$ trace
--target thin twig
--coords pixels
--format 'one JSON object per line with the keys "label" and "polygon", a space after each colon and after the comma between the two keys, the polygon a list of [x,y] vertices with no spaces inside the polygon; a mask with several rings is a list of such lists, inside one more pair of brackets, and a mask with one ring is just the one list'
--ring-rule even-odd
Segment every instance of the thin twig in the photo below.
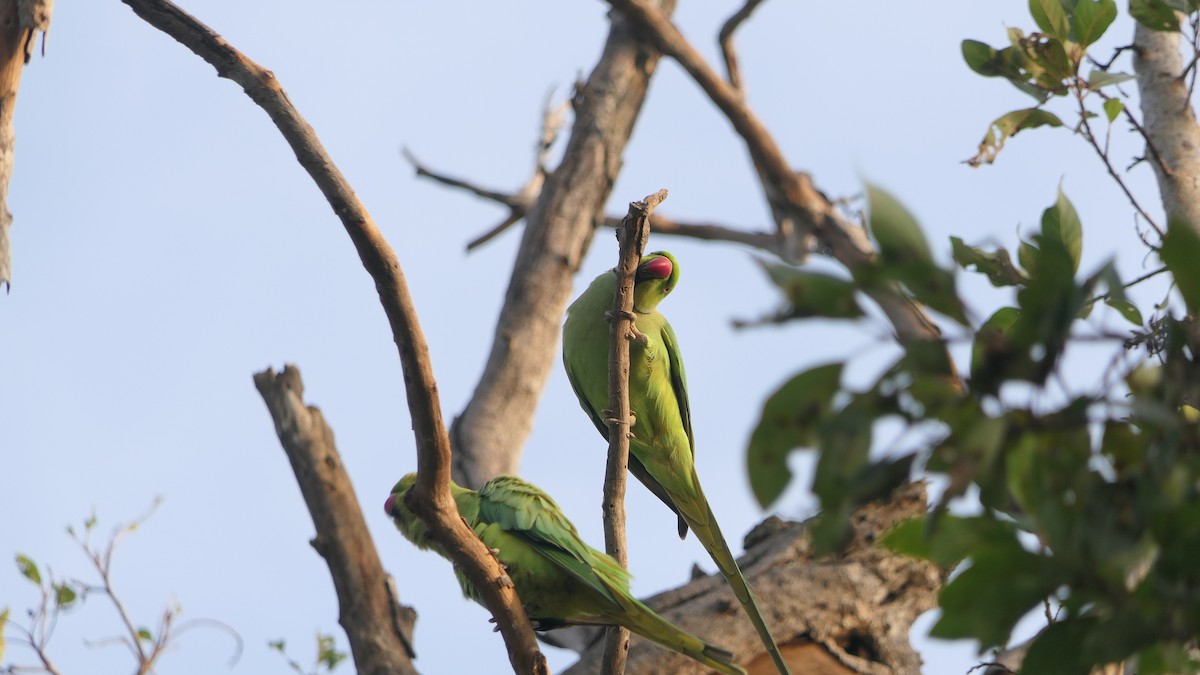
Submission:
{"label": "thin twig", "polygon": [[525,211],[522,209],[513,209],[500,223],[468,242],[466,246],[466,251],[470,252],[492,240],[492,239],[501,234],[514,224],[520,221],[524,216]]}
{"label": "thin twig", "polygon": [[[686,237],[706,241],[719,241],[746,245],[772,254],[782,259],[789,260],[786,249],[778,234],[764,231],[749,231],[718,224],[677,220],[661,215],[655,215],[655,232],[659,234]],[[510,219],[519,219],[526,216],[528,205],[520,195],[506,193],[484,188],[474,183],[447,176],[417,163],[418,175],[429,178],[439,183],[465,190],[511,209],[510,215],[502,222],[468,243],[467,249],[472,250],[492,239],[507,227]],[[623,224],[623,217],[610,215],[604,217],[604,226],[615,229]]]}
{"label": "thin twig", "polygon": [[[614,271],[617,280],[611,315],[608,375],[609,411],[607,416],[609,447],[602,502],[606,550],[622,567],[628,567],[628,557],[625,539],[625,512],[624,503],[628,464],[630,429],[632,425],[629,397],[630,341],[636,333],[634,322],[634,277],[649,234],[649,215],[668,196],[665,189],[630,204],[628,213],[617,233],[619,244],[619,262]],[[601,672],[607,675],[623,674],[628,649],[629,631],[619,625],[608,628]]]}
{"label": "thin twig", "polygon": [[1088,112],[1084,103],[1085,87],[1082,82],[1077,82],[1075,88],[1077,102],[1080,115],[1080,129],[1084,132],[1083,136],[1101,159],[1109,174],[1118,185],[1134,208],[1161,237],[1164,233],[1154,220],[1142,207],[1113,165],[1106,149],[1101,147],[1097,140],[1088,120]]}
{"label": "thin twig", "polygon": [[122,0],[143,19],[183,44],[214,67],[219,76],[235,81],[268,114],[341,221],[356,248],[364,267],[373,279],[399,351],[418,454],[418,479],[410,506],[427,523],[431,537],[443,545],[452,560],[481,593],[506,642],[512,667],[519,673],[548,673],[545,659],[538,648],[529,620],[513,588],[495,582],[506,577],[496,561],[460,518],[449,492],[451,453],[427,346],[399,261],[357,195],[319,141],[313,129],[294,107],[275,76],[234,48],[226,40],[167,0]]}
{"label": "thin twig", "polygon": [[401,151],[402,155],[414,168],[418,176],[429,178],[437,182],[453,187],[465,190],[479,197],[492,201],[504,204],[509,207],[514,209],[519,207],[528,208],[528,204],[520,204],[517,196],[502,192],[487,189],[467,180],[453,177],[430,169],[419,161],[413,153],[405,146]]}
{"label": "thin twig", "polygon": [[726,67],[729,82],[732,87],[744,95],[745,90],[732,40],[733,34],[742,23],[746,20],[764,0],[747,0],[745,4],[725,22],[718,34],[718,42],[721,49]]}

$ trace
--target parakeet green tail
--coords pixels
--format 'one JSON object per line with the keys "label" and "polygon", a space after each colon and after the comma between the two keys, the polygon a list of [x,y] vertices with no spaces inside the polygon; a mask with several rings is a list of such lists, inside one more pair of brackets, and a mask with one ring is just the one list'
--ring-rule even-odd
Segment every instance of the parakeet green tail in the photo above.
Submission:
{"label": "parakeet green tail", "polygon": [[[635,274],[634,310],[637,338],[630,344],[629,399],[634,418],[630,443],[630,471],[679,516],[681,537],[689,526],[720,569],[747,614],[780,673],[789,671],[760,611],[755,598],[721,532],[698,479],[694,465],[694,443],[684,368],[675,333],[656,306],[678,285],[679,263],[667,252],[656,252],[643,257]],[[605,314],[610,311],[616,287],[615,275],[610,271],[599,275],[568,309],[563,331],[563,355],[567,374],[580,403],[600,433],[607,439],[608,429],[602,412],[608,407],[608,366],[609,324]]]}
{"label": "parakeet green tail", "polygon": [[[452,493],[462,517],[505,567],[529,616],[539,631],[575,624],[620,625],[645,638],[727,675],[746,674],[734,661],[731,653],[679,629],[629,594],[629,573],[609,556],[586,545],[554,501],[541,489],[514,476],[500,476],[486,483],[478,492],[451,483]],[[428,535],[424,524],[405,504],[405,497],[414,484],[417,474],[409,474],[397,483],[384,505],[401,533],[420,548],[433,550],[446,557],[444,552]],[[480,601],[477,590],[456,568],[465,597]]]}

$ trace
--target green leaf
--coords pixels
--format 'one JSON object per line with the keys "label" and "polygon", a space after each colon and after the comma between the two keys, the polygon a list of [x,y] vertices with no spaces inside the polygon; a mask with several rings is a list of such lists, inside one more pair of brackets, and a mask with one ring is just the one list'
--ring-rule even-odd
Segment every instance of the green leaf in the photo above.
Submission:
{"label": "green leaf", "polygon": [[5,633],[6,625],[11,611],[6,606],[0,613],[0,663],[3,663],[5,648],[6,648]]}
{"label": "green leaf", "polygon": [[1032,15],[1039,28],[1045,33],[1060,40],[1065,41],[1068,37],[1070,26],[1066,12],[1059,0],[1029,0],[1029,8]]}
{"label": "green leaf", "polygon": [[1007,250],[1002,247],[993,252],[986,252],[979,248],[965,245],[960,238],[951,236],[953,259],[964,269],[974,264],[976,271],[987,276],[993,286],[998,287],[1019,285],[1025,282],[1026,278],[1014,265]]}
{"label": "green leaf", "polygon": [[[1089,75],[1088,80],[1088,87],[1092,90],[1097,90],[1105,86],[1121,83],[1135,79],[1135,76],[1127,73],[1117,72],[1110,72],[1097,69],[1093,69]],[[1104,103],[1107,111],[1109,102],[1115,99],[1110,99]]]}
{"label": "green leaf", "polygon": [[1180,26],[1175,11],[1165,0],[1129,0],[1129,13],[1140,23],[1153,30],[1161,32],[1179,32]]}
{"label": "green leaf", "polygon": [[1013,307],[1002,307],[990,316],[980,327],[975,336],[972,347],[971,366],[972,375],[977,375],[984,371],[990,362],[1009,351],[1010,335],[1020,315],[1020,310]]}
{"label": "green leaf", "polygon": [[1059,186],[1056,203],[1043,212],[1042,223],[1042,232],[1043,238],[1055,239],[1062,243],[1073,261],[1072,274],[1077,272],[1081,258],[1082,246],[1082,227],[1077,212],[1063,191]]}
{"label": "green leaf", "polygon": [[932,256],[929,246],[917,221],[905,207],[889,193],[871,184],[866,185],[869,215],[868,222],[871,232],[878,243],[881,257],[887,262],[917,262],[932,265]]}
{"label": "green leaf", "polygon": [[153,637],[151,631],[147,628],[141,627],[137,629],[137,634],[140,639],[149,642],[153,642]]}
{"label": "green leaf", "polygon": [[347,653],[337,650],[335,641],[332,635],[319,634],[317,638],[318,642],[318,664],[322,665],[329,671],[333,671],[343,660],[347,658]]}
{"label": "green leaf", "polygon": [[1104,300],[1105,304],[1114,309],[1135,326],[1142,326],[1143,319],[1139,309],[1127,296],[1123,285],[1117,273],[1114,263],[1110,260],[1094,275],[1092,285],[1104,284],[1108,290]]}
{"label": "green leaf", "polygon": [[987,77],[1003,76],[1004,74],[997,66],[998,51],[986,43],[970,39],[962,41],[961,48],[964,60],[974,72]]}
{"label": "green leaf", "polygon": [[791,265],[759,262],[772,282],[782,290],[791,306],[788,317],[801,318],[817,316],[828,318],[857,318],[865,315],[856,298],[857,287],[850,281],[829,275],[803,270]]}
{"label": "green leaf", "polygon": [[286,649],[286,643],[284,639],[280,639],[268,642],[268,647],[281,653],[284,653]]}
{"label": "green leaf", "polygon": [[61,609],[66,609],[75,603],[78,598],[77,592],[67,583],[59,583],[54,585],[55,599],[56,606]]}
{"label": "green leaf", "polygon": [[1063,125],[1062,121],[1054,114],[1039,108],[1028,108],[1009,112],[994,120],[989,126],[975,156],[966,160],[969,165],[976,167],[985,163],[993,163],[997,154],[1003,147],[1008,138],[1023,130],[1044,126],[1059,127]]}
{"label": "green leaf", "polygon": [[976,548],[989,546],[992,541],[1014,536],[1014,525],[985,516],[963,517],[952,515],[945,515],[935,520],[926,515],[905,521],[888,532],[881,538],[880,543],[894,552],[930,561],[943,568],[950,568],[967,558]]}
{"label": "green leaf", "polygon": [[1143,325],[1143,318],[1138,307],[1126,298],[1118,298],[1109,296],[1105,300],[1105,304],[1117,311],[1124,318],[1133,325],[1138,326]]}
{"label": "green leaf", "polygon": [[1078,0],[1075,5],[1074,10],[1070,19],[1072,31],[1075,40],[1084,50],[1098,40],[1110,26],[1117,16],[1117,9],[1114,0]]}
{"label": "green leaf", "polygon": [[795,448],[810,447],[815,443],[815,426],[831,412],[833,395],[838,391],[843,363],[832,363],[806,371],[795,376],[770,396],[764,405],[761,417],[752,434],[747,451],[748,472],[753,492],[760,505],[766,508],[778,498],[790,481],[792,474],[787,465],[787,455]]}
{"label": "green leaf", "polygon": [[1114,122],[1117,117],[1124,111],[1124,105],[1122,101],[1118,99],[1108,99],[1104,101],[1103,106],[1106,117],[1110,123]]}
{"label": "green leaf", "polygon": [[[879,398],[869,394],[857,395],[845,408],[821,421],[817,430],[820,454],[814,474],[812,491],[821,501],[822,517],[811,533],[814,551],[820,555],[839,549],[846,540],[849,520],[853,507],[857,506],[862,477],[872,469],[868,464],[874,420],[881,416],[875,405]],[[907,465],[900,468],[907,474]]]}
{"label": "green leaf", "polygon": [[1038,247],[1031,242],[1025,241],[1021,241],[1018,247],[1018,261],[1023,270],[1029,275],[1036,274],[1036,268],[1039,251]]}
{"label": "green leaf", "polygon": [[943,614],[930,631],[932,637],[952,639],[974,638],[979,640],[983,649],[1005,644],[1016,622],[1037,605],[1057,587],[1058,581],[1052,577],[1045,559],[1023,549],[1013,536],[972,553],[970,565],[942,589],[939,600]]}
{"label": "green leaf", "polygon": [[38,567],[27,555],[17,553],[16,560],[17,567],[20,573],[35,584],[40,585],[42,580]]}
{"label": "green leaf", "polygon": [[1194,315],[1200,314],[1200,263],[1200,236],[1189,222],[1178,216],[1171,216],[1168,221],[1167,233],[1164,237],[1159,255],[1174,276],[1175,284],[1184,300],[1189,312]]}
{"label": "green leaf", "polygon": [[1088,630],[1093,626],[1093,621],[1069,619],[1051,624],[1039,633],[1031,646],[1021,666],[1021,675],[1086,675],[1091,669],[1081,657],[1084,651],[1082,647]]}

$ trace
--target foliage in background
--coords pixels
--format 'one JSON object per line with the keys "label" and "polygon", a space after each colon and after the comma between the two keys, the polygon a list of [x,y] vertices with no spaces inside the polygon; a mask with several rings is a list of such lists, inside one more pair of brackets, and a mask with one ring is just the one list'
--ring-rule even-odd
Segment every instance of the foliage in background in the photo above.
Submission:
{"label": "foliage in background", "polygon": [[287,655],[285,640],[281,639],[269,642],[268,646],[272,649],[278,651],[292,670],[300,675],[318,675],[323,672],[331,673],[349,656],[346,652],[337,648],[336,641],[333,635],[318,632],[315,638],[316,644],[316,656],[312,667],[307,671],[294,659]]}
{"label": "foliage in background", "polygon": [[[812,533],[818,546],[829,551],[842,542],[851,509],[907,480],[914,469],[943,479],[946,489],[927,517],[896,528],[884,542],[894,549],[958,571],[940,593],[941,617],[931,631],[937,637],[978,639],[982,649],[1006,646],[1016,622],[1039,607],[1059,609],[1032,644],[1021,669],[1025,673],[1088,673],[1093,666],[1136,658],[1139,673],[1200,671],[1200,663],[1189,649],[1200,630],[1200,429],[1195,404],[1200,398],[1200,267],[1200,240],[1195,225],[1172,218],[1162,229],[1136,204],[1091,125],[1094,119],[1125,119],[1140,134],[1140,123],[1112,90],[1130,77],[1092,60],[1086,52],[1117,16],[1113,0],[1030,0],[1031,13],[1040,33],[1009,29],[1009,46],[999,49],[969,39],[962,44],[965,61],[978,74],[1005,78],[1039,103],[993,120],[971,164],[991,163],[1007,138],[1031,126],[1064,126],[1061,118],[1043,107],[1053,99],[1074,100],[1077,132],[1092,146],[1154,234],[1142,236],[1164,265],[1126,284],[1111,261],[1079,275],[1084,228],[1072,203],[1060,189],[1035,232],[1010,249],[984,249],[950,238],[955,266],[985,276],[994,287],[1011,289],[1010,302],[973,322],[955,287],[955,270],[938,266],[917,222],[894,198],[875,188],[868,188],[868,226],[880,252],[873,266],[847,280],[779,264],[764,265],[788,303],[778,320],[818,317],[851,319],[863,316],[857,293],[905,292],[947,318],[944,341],[904,343],[903,352],[868,388],[853,391],[841,382],[845,361],[826,364],[795,375],[768,399],[748,445],[748,473],[757,499],[765,506],[776,500],[791,480],[787,457],[795,449],[818,451],[813,489],[823,508]],[[1155,30],[1182,30],[1175,10],[1188,13],[1192,45],[1196,46],[1196,0],[1132,0],[1132,17]],[[1082,390],[1062,377],[1063,357],[1085,345],[1107,347],[1111,357],[1097,365],[1098,383]],[[1172,294],[1150,308],[1138,308],[1125,294],[1127,288],[1159,274],[1170,274],[1182,305]],[[874,426],[880,420],[899,420],[916,447],[871,457]],[[1089,318],[1102,302],[1133,328],[1113,333]],[[971,351],[965,377],[948,360],[948,345],[970,341]],[[946,507],[966,495],[979,500],[978,516],[951,515]]]}
{"label": "foliage in background", "polygon": [[[67,526],[67,534],[79,545],[97,576],[95,582],[71,578],[59,579],[47,566],[44,577],[41,567],[27,555],[17,553],[15,562],[19,573],[38,588],[40,600],[37,606],[27,610],[28,622],[23,624],[9,620],[10,609],[0,610],[0,673],[44,672],[56,675],[62,673],[49,654],[49,645],[61,616],[84,604],[90,595],[99,594],[107,597],[119,615],[121,622],[120,636],[87,644],[96,648],[120,643],[128,648],[135,659],[135,672],[139,675],[154,672],[160,657],[184,633],[196,627],[216,628],[230,635],[237,642],[230,666],[239,659],[242,647],[240,636],[226,624],[211,619],[195,619],[177,623],[183,609],[173,601],[166,606],[153,631],[146,624],[136,624],[111,582],[113,555],[118,544],[128,535],[139,529],[153,513],[162,500],[156,499],[150,509],[137,519],[115,527],[105,546],[94,545],[91,540],[98,522],[94,514],[84,521],[81,534],[72,526]],[[4,650],[6,643],[28,648],[37,660],[37,665],[3,664]]]}

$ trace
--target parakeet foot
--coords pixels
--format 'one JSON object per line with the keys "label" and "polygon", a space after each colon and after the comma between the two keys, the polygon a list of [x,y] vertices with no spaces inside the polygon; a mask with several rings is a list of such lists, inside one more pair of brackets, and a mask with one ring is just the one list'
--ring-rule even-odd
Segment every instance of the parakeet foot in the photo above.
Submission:
{"label": "parakeet foot", "polygon": [[[639,331],[636,326],[636,313],[625,311],[621,311],[620,316],[629,320],[629,332],[626,339],[631,339],[636,341],[644,347],[648,345],[649,340],[647,336]],[[612,311],[605,311],[605,317],[607,321],[612,322],[616,319]]]}

